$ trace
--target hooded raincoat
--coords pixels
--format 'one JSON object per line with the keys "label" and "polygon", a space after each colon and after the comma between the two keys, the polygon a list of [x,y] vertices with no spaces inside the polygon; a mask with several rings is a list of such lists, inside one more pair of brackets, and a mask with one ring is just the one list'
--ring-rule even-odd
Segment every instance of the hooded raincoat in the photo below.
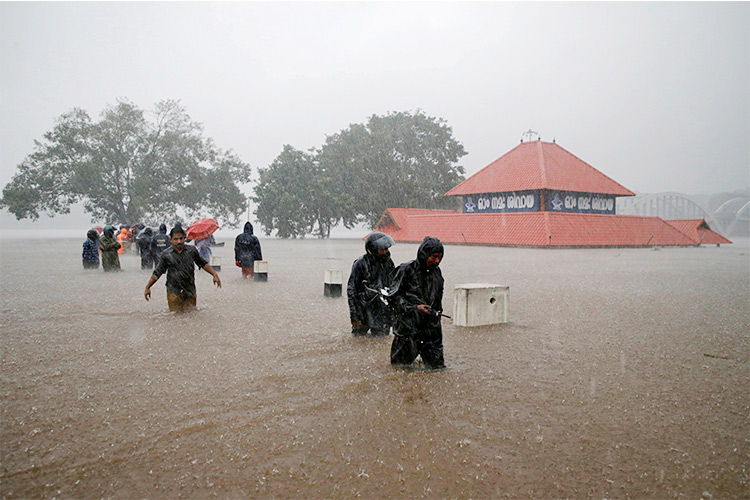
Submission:
{"label": "hooded raincoat", "polygon": [[95,269],[99,267],[99,241],[98,232],[91,228],[87,233],[87,240],[83,243],[82,258],[82,264],[85,269]]}
{"label": "hooded raincoat", "polygon": [[120,243],[115,239],[113,227],[109,225],[104,228],[103,234],[100,238],[99,241],[101,253],[102,266],[104,271],[116,271],[120,270],[120,265],[118,251],[121,247]]}
{"label": "hooded raincoat", "polygon": [[[395,267],[389,252],[384,255],[379,255],[379,249],[388,249],[394,242],[388,235],[377,232],[369,235],[365,243],[366,254],[354,261],[352,267],[347,286],[347,293],[350,315],[350,320],[353,324],[352,333],[356,335],[365,335],[369,329],[374,336],[389,335],[392,323],[392,314],[389,307],[374,290],[380,290],[390,286],[394,275]],[[353,325],[360,322],[359,326]]]}
{"label": "hooded raincoat", "polygon": [[427,368],[444,368],[441,319],[439,315],[425,315],[418,312],[417,305],[426,304],[434,311],[442,311],[442,302],[444,282],[440,269],[436,266],[431,268],[427,266],[427,259],[434,253],[444,254],[443,244],[436,238],[428,236],[424,239],[417,252],[417,259],[401,264],[396,272],[390,302],[395,314],[394,329],[394,340],[391,347],[391,364],[411,364],[419,354]]}
{"label": "hooded raincoat", "polygon": [[167,229],[166,225],[162,223],[159,227],[158,233],[153,236],[151,246],[151,251],[153,258],[154,262],[158,261],[158,258],[163,251],[171,247],[170,237],[167,234]]}
{"label": "hooded raincoat", "polygon": [[118,254],[123,254],[128,247],[129,249],[130,243],[127,228],[123,227],[117,237],[117,240],[121,245],[118,251]]}
{"label": "hooded raincoat", "polygon": [[149,227],[143,230],[135,240],[141,256],[141,269],[152,269],[154,264],[154,257],[152,253],[152,229]]}
{"label": "hooded raincoat", "polygon": [[261,246],[259,240],[253,233],[253,227],[250,222],[246,222],[244,226],[243,232],[236,237],[234,249],[235,253],[235,261],[239,267],[243,267],[243,276],[247,270],[252,270],[254,265],[254,260],[263,260]]}

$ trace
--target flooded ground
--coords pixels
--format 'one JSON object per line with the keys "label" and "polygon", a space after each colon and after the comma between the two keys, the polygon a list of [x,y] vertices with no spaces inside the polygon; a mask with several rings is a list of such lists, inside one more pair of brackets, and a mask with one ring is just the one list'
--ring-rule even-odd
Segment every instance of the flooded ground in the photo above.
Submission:
{"label": "flooded ground", "polygon": [[[231,241],[214,253],[222,258],[223,289],[214,289],[209,274],[197,271],[198,311],[180,315],[168,312],[163,277],[147,304],[142,295],[149,273],[140,269],[136,255],[124,255],[122,273],[85,272],[80,266],[81,240],[0,240],[2,365],[2,460],[0,492],[4,498],[656,498],[749,498],[750,434],[750,253],[747,242],[718,248],[548,250],[447,246],[442,268],[446,283],[445,312],[452,311],[454,285],[481,281],[511,286],[510,324],[467,329],[444,322],[446,371],[403,370],[389,366],[390,338],[354,338],[350,335],[346,299],[323,297],[325,269],[343,269],[346,280],[352,261],[363,252],[362,240],[261,241],[269,266],[269,282],[243,281],[232,263]],[[417,244],[398,244],[391,250],[396,264],[415,257]]]}

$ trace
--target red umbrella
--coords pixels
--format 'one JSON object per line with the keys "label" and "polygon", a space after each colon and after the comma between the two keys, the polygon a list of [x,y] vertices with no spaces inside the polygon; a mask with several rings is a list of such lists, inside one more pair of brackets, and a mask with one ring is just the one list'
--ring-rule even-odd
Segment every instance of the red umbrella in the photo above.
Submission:
{"label": "red umbrella", "polygon": [[100,236],[103,232],[103,227],[99,226],[94,226],[93,229],[97,231]]}
{"label": "red umbrella", "polygon": [[187,228],[186,235],[187,239],[197,241],[210,237],[219,227],[219,226],[216,220],[212,218],[201,218],[192,224]]}

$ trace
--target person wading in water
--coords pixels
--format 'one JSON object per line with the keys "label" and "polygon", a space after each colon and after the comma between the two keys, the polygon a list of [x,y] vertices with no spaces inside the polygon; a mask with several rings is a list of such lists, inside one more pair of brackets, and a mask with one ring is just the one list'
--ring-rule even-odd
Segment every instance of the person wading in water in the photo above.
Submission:
{"label": "person wading in water", "polygon": [[170,239],[172,246],[168,248],[159,256],[158,263],[146,286],[144,294],[146,301],[150,300],[151,293],[150,288],[166,271],[167,275],[167,281],[166,285],[168,306],[171,311],[179,311],[195,308],[197,301],[194,272],[194,265],[198,266],[213,276],[213,283],[221,289],[221,280],[216,272],[200,255],[197,249],[193,245],[185,246],[185,232],[181,226],[175,226],[170,233]]}

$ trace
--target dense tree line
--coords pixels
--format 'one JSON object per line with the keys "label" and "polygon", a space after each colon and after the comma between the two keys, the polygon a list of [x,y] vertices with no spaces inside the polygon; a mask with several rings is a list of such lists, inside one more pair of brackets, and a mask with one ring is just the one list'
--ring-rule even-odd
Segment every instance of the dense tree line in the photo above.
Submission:
{"label": "dense tree line", "polygon": [[361,221],[373,228],[387,207],[454,208],[455,201],[441,196],[463,179],[464,168],[456,164],[466,153],[462,145],[452,137],[452,131],[443,120],[429,117],[423,113],[398,112],[380,116],[372,115],[365,124],[353,124],[344,130],[327,138],[325,144],[318,149],[305,153],[287,145],[269,167],[260,169],[260,177],[255,188],[256,215],[267,235],[276,230],[279,237],[300,237],[310,233],[327,238],[332,227],[341,222],[348,229]]}
{"label": "dense tree line", "polygon": [[[49,214],[68,213],[72,205],[81,201],[94,220],[116,223],[135,223],[212,216],[233,227],[244,213],[247,200],[237,186],[250,181],[251,167],[230,151],[222,151],[208,138],[203,138],[201,125],[192,121],[178,101],[160,101],[149,114],[125,99],[102,111],[100,121],[93,121],[86,111],[77,108],[59,117],[53,128],[18,167],[18,172],[1,192],[0,205],[19,218],[37,219],[41,211]],[[261,168],[255,188],[256,216],[266,234],[276,233],[279,238],[294,238],[312,234],[325,239],[337,223],[349,228],[362,222],[373,228],[387,207],[454,208],[455,202],[441,195],[463,179],[464,169],[456,163],[466,154],[462,145],[453,138],[451,129],[444,120],[430,117],[419,111],[372,115],[364,124],[354,124],[327,138],[322,147],[304,152],[287,145],[269,167]]]}
{"label": "dense tree line", "polygon": [[149,115],[131,103],[124,100],[103,110],[100,121],[93,121],[85,110],[74,109],[58,118],[53,129],[44,134],[44,141],[35,141],[35,149],[18,167],[18,172],[3,190],[0,205],[19,218],[37,219],[41,211],[50,214],[69,213],[71,204],[83,202],[84,208],[96,220],[118,223],[154,222],[161,220],[175,220],[178,210],[191,217],[207,213],[231,223],[237,223],[246,206],[246,199],[236,184],[250,181],[250,166],[244,163],[233,153],[219,150],[211,139],[203,138],[201,125],[191,120],[182,106],[176,101],[168,100],[158,103]]}

